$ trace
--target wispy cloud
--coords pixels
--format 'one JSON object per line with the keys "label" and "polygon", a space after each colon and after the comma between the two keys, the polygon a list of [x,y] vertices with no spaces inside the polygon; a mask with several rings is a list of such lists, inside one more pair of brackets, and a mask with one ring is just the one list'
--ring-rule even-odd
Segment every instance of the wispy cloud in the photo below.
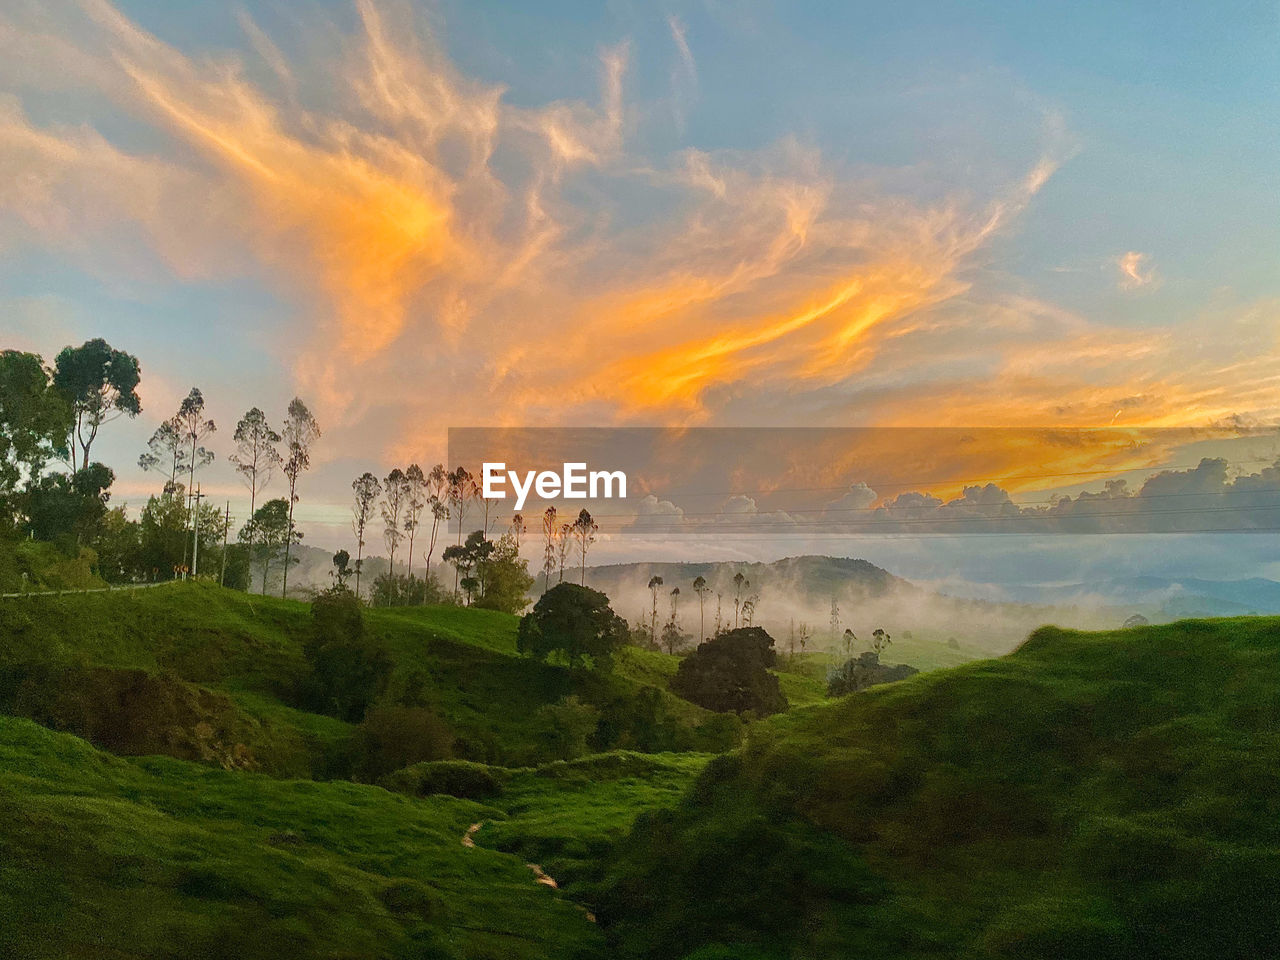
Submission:
{"label": "wispy cloud", "polygon": [[[627,75],[635,51],[625,42],[593,54],[600,90],[593,98],[515,106],[500,86],[463,75],[404,8],[359,0],[359,27],[325,60],[310,60],[242,17],[257,70],[236,54],[195,55],[166,44],[102,0],[83,3],[30,6],[0,22],[0,77],[13,94],[0,102],[0,242],[44,245],[97,272],[160,272],[194,282],[242,277],[269,284],[296,309],[284,319],[294,376],[322,410],[330,443],[350,456],[416,456],[452,422],[1030,422],[1108,423],[1125,402],[1126,422],[1165,423],[1276,409],[1276,385],[1251,355],[1228,343],[1208,352],[1165,345],[993,287],[984,271],[994,238],[1008,235],[1065,156],[1055,118],[1047,118],[1043,154],[1023,173],[988,194],[889,191],[864,172],[848,171],[792,139],[752,152],[686,150],[648,157],[631,142]],[[108,104],[78,124],[47,123],[24,98],[54,86]],[[684,23],[667,21],[677,57],[672,79],[687,104],[699,76]],[[1153,273],[1140,253],[1118,264],[1127,283],[1150,284]],[[122,126],[146,131],[134,141],[120,136]]]}
{"label": "wispy cloud", "polygon": [[677,16],[669,15],[667,22],[677,55],[676,62],[672,69],[670,82],[674,117],[677,127],[683,131],[688,110],[697,95],[698,75],[696,63],[689,44],[686,26]]}
{"label": "wispy cloud", "polygon": [[1150,259],[1147,254],[1134,251],[1127,251],[1116,258],[1115,264],[1121,275],[1119,282],[1122,289],[1131,290],[1149,286],[1155,282],[1156,276],[1150,264]]}

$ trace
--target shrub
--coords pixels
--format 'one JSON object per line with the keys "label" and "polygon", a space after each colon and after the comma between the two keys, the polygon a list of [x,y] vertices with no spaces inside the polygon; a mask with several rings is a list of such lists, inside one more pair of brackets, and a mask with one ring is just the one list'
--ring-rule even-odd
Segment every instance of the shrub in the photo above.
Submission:
{"label": "shrub", "polygon": [[453,736],[439,716],[426,707],[383,704],[369,710],[358,731],[362,755],[359,772],[361,779],[371,782],[395,770],[425,761],[448,759],[452,754]]}
{"label": "shrub", "polygon": [[863,653],[857,658],[848,660],[829,674],[828,679],[827,695],[833,697],[859,691],[874,685],[891,682],[906,678],[920,672],[915,668],[905,664],[891,665],[880,664],[877,653],[868,651]]}
{"label": "shrub", "polygon": [[346,586],[336,586],[318,595],[312,605],[312,635],[304,646],[304,654],[312,670],[301,684],[300,699],[307,708],[350,722],[358,722],[365,714],[370,704],[385,690],[392,666],[383,643],[366,636],[360,602]]}
{"label": "shrub", "polygon": [[595,707],[571,695],[554,704],[546,704],[539,708],[535,715],[536,732],[545,749],[545,755],[553,759],[570,760],[587,753],[588,739],[595,733],[601,712]]}
{"label": "shrub", "polygon": [[443,760],[418,763],[395,771],[383,777],[377,784],[389,790],[418,797],[439,794],[478,801],[492,798],[501,794],[503,787],[500,778],[486,765],[460,760]]}

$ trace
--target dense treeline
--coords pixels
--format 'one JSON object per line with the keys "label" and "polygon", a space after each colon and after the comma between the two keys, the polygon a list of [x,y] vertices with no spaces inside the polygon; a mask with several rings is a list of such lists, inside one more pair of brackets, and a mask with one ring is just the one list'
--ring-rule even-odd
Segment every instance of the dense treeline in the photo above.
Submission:
{"label": "dense treeline", "polygon": [[[0,587],[11,590],[92,586],[101,583],[151,582],[201,574],[242,590],[249,587],[253,565],[261,569],[264,592],[267,573],[283,551],[282,573],[288,569],[288,549],[302,539],[294,519],[300,476],[309,468],[311,449],[320,432],[313,415],[299,397],[291,401],[279,433],[256,406],[235,427],[236,453],[230,459],[250,490],[250,515],[234,539],[230,504],[214,504],[200,488],[199,476],[216,458],[205,442],[218,428],[206,415],[204,395],[193,387],[174,413],[157,427],[137,465],[163,479],[160,488],[132,518],[125,507],[110,504],[116,474],[112,467],[93,458],[94,444],[108,424],[122,417],[136,417],[143,410],[138,391],[143,371],[138,358],[97,338],[62,350],[50,366],[37,354],[11,350],[0,352]],[[288,481],[288,498],[256,503],[277,467]]]}

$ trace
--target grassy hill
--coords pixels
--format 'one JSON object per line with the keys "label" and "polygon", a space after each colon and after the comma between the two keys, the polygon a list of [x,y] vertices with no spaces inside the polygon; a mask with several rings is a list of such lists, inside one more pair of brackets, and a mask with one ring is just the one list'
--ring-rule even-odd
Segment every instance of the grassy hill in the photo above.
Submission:
{"label": "grassy hill", "polygon": [[[302,709],[295,696],[311,621],[307,605],[186,583],[137,592],[23,598],[0,603],[0,714],[0,731],[0,957],[513,957],[780,960],[784,958],[1167,958],[1275,956],[1280,935],[1280,619],[1199,621],[1097,635],[1043,628],[1010,656],[955,667],[830,702],[821,697],[826,654],[789,657],[781,683],[797,709],[751,726],[746,747],[724,755],[738,726],[673,697],[666,689],[676,658],[629,648],[611,677],[582,678],[515,654],[515,617],[450,607],[368,611],[366,623],[392,660],[388,697],[414,691],[447,725],[456,759],[416,764],[367,784],[348,782],[361,746],[360,727]],[[542,711],[571,692],[599,713],[590,756],[548,763]],[[665,742],[685,751],[644,754]]]}
{"label": "grassy hill", "polygon": [[[311,628],[308,604],[239,593],[198,582],[138,591],[24,598],[0,603],[0,711],[32,717],[54,727],[80,733],[120,754],[165,753],[181,758],[234,764],[233,747],[244,744],[253,759],[249,767],[286,776],[345,776],[350,774],[352,725],[300,709],[294,691],[307,668],[301,648]],[[547,760],[537,721],[539,708],[572,693],[598,708],[610,723],[611,739],[594,744],[601,749],[633,747],[629,726],[637,714],[656,715],[673,748],[724,749],[725,728],[711,714],[666,692],[666,678],[675,668],[674,657],[632,649],[624,651],[612,676],[571,677],[566,669],[518,656],[514,647],[517,618],[493,611],[431,606],[367,611],[368,632],[387,646],[393,667],[387,696],[398,697],[410,688],[444,719],[460,758],[517,766]],[[121,706],[127,699],[146,713],[130,721]]]}
{"label": "grassy hill", "polygon": [[367,612],[368,628],[391,651],[391,692],[413,684],[447,723],[460,752],[499,789],[474,799],[331,780],[289,779],[345,775],[358,748],[359,728],[290,703],[311,621],[306,604],[249,596],[201,584],[178,584],[146,591],[25,598],[0,604],[0,713],[20,713],[87,736],[93,743],[8,715],[0,720],[0,957],[241,957],[571,958],[606,956],[603,936],[582,907],[537,879],[530,862],[584,896],[601,877],[602,853],[626,834],[637,813],[675,804],[709,758],[699,753],[647,755],[623,750],[538,766],[538,709],[571,691],[598,708],[613,741],[627,742],[627,710],[641,703],[680,741],[701,743],[700,725],[725,725],[664,690],[675,663],[661,654],[629,650],[611,678],[570,678],[567,671],[515,655],[515,618],[489,611],[440,608]]}
{"label": "grassy hill", "polygon": [[373,787],[338,782],[321,784],[217,770],[167,758],[122,759],[98,752],[83,741],[15,718],[0,717],[0,955],[34,959],[142,957],[247,958],[309,957],[526,958],[600,956],[600,933],[581,910],[536,882],[519,858],[460,843],[470,823],[504,814],[498,809],[447,797],[407,798]]}
{"label": "grassy hill", "polygon": [[1280,619],[1187,622],[1097,635],[1042,628],[1012,655],[916,678],[775,718],[755,727],[744,751],[715,759],[677,810],[643,817],[613,864],[603,911],[618,956],[661,958],[999,958],[1267,957],[1280,948]]}

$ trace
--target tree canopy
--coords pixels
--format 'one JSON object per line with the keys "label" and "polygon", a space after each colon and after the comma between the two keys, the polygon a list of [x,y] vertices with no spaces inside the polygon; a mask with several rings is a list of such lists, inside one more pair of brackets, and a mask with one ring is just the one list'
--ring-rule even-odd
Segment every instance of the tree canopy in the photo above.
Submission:
{"label": "tree canopy", "polygon": [[681,662],[671,683],[671,690],[683,698],[713,711],[743,713],[750,710],[762,716],[786,710],[788,704],[781,691],[778,678],[768,670],[777,663],[773,639],[762,627],[741,627],[718,635],[702,643]]}
{"label": "tree canopy", "polygon": [[604,593],[581,585],[564,582],[555,586],[542,595],[530,613],[521,619],[517,639],[517,649],[542,661],[555,652],[562,654],[572,667],[592,666],[604,670],[611,669],[612,654],[627,642],[629,631],[626,622],[611,609],[608,598]]}

